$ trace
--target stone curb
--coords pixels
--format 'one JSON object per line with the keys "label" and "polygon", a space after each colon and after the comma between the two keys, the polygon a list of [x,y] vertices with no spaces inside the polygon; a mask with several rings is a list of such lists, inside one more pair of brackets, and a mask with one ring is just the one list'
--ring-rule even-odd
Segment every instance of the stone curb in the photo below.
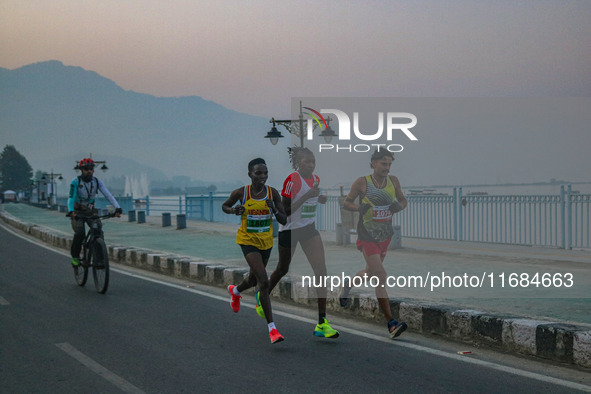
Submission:
{"label": "stone curb", "polygon": [[[393,315],[397,320],[405,321],[411,330],[425,334],[435,334],[470,344],[478,345],[482,344],[492,346],[505,351],[539,357],[565,363],[591,368],[591,328],[555,321],[534,320],[512,316],[499,316],[473,310],[457,310],[452,307],[423,305],[410,302],[391,300],[390,304]],[[108,246],[110,260],[118,263],[170,276],[222,287],[239,282],[249,274],[247,269],[228,266],[206,261],[199,261],[189,257],[117,245]],[[382,317],[376,298],[373,294],[352,294],[350,305],[345,308],[340,307],[337,292],[328,292],[327,309],[360,318],[381,321]],[[71,235],[25,222],[1,210],[0,217],[5,223],[50,245],[69,250],[71,243]],[[315,290],[285,276],[273,291],[272,296],[304,305],[312,305],[315,297]]]}

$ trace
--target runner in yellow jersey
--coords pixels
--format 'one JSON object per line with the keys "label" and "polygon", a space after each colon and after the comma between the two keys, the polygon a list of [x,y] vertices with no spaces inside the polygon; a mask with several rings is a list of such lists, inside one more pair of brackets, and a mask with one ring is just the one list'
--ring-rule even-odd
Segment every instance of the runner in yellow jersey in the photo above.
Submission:
{"label": "runner in yellow jersey", "polygon": [[[343,206],[347,210],[359,212],[358,234],[357,247],[363,254],[366,261],[366,268],[355,275],[357,276],[370,275],[378,278],[380,284],[374,289],[379,305],[387,321],[389,334],[392,339],[398,336],[408,328],[406,323],[397,321],[393,318],[386,289],[386,273],[383,264],[390,241],[393,234],[392,223],[392,215],[406,208],[407,201],[402,192],[398,178],[389,174],[394,157],[392,152],[377,149],[372,155],[371,160],[372,175],[358,178],[353,184]],[[350,282],[348,286],[344,286],[340,298],[341,305],[346,306],[350,300],[348,294],[351,288]],[[354,202],[357,198],[361,199],[360,205]]]}
{"label": "runner in yellow jersey", "polygon": [[251,185],[247,185],[233,191],[228,199],[222,206],[223,212],[241,216],[241,223],[237,233],[236,241],[242,250],[250,269],[249,277],[237,286],[231,285],[227,288],[231,296],[231,306],[234,312],[238,312],[240,308],[240,292],[259,284],[259,301],[264,311],[268,325],[271,342],[276,343],[284,340],[283,336],[279,333],[273,321],[271,303],[269,293],[269,280],[266,268],[273,244],[272,216],[274,215],[279,223],[285,224],[287,219],[279,193],[276,189],[266,185],[268,177],[268,171],[265,161],[259,157],[250,161],[248,168],[248,174],[251,179]]}

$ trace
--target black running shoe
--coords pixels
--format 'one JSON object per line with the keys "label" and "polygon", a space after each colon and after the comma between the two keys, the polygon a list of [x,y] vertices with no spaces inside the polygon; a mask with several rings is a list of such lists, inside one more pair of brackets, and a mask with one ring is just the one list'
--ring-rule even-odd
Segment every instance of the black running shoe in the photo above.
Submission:
{"label": "black running shoe", "polygon": [[341,292],[339,296],[339,300],[341,307],[345,307],[349,305],[350,301],[349,293],[351,289],[351,287],[346,286],[342,286]]}
{"label": "black running shoe", "polygon": [[401,335],[408,327],[406,323],[404,322],[398,322],[394,319],[389,322],[388,323],[388,329],[391,340]]}

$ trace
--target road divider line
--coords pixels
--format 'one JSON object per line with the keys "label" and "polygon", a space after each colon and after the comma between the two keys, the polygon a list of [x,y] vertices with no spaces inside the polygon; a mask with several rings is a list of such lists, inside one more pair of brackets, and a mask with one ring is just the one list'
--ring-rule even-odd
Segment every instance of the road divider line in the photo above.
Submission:
{"label": "road divider line", "polygon": [[[396,341],[380,336],[341,326],[334,326],[343,332],[373,340],[379,341],[389,345],[403,347],[430,354],[480,366],[512,374],[518,376],[530,378],[535,380],[553,384],[568,388],[587,392],[591,392],[591,386],[543,375],[474,358],[467,358],[464,356],[401,341]],[[184,286],[145,276],[135,273],[111,267],[110,270],[121,274],[177,289],[186,291],[220,301],[229,302],[228,297],[220,296]],[[13,234],[19,237],[44,248],[63,255],[68,255],[70,254],[45,245],[35,240],[21,235],[0,223],[0,227],[2,227]],[[273,313],[290,319],[312,324],[316,324],[315,320],[296,315],[289,313],[274,310]],[[245,303],[241,306],[246,308],[255,309],[255,306]],[[61,345],[66,345],[71,346],[66,343]]]}
{"label": "road divider line", "polygon": [[78,350],[68,343],[58,343],[56,346],[85,366],[93,372],[102,377],[106,380],[113,384],[124,392],[131,393],[145,393],[143,391],[119,376],[110,371]]}

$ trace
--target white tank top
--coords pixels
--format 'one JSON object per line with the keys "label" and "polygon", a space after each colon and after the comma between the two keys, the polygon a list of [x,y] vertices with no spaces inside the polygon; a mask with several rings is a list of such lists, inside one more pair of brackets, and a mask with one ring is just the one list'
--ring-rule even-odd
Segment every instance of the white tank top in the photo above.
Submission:
{"label": "white tank top", "polygon": [[[304,227],[315,223],[316,212],[318,201],[318,197],[313,197],[308,199],[295,211],[292,210],[291,214],[287,218],[287,223],[284,225],[280,225],[279,231],[291,230]],[[312,189],[308,184],[301,176],[298,172],[294,172],[290,176],[298,176],[300,179],[301,185],[300,189],[292,200],[292,204],[302,198],[306,193]],[[313,175],[314,179],[319,179],[314,175]]]}

